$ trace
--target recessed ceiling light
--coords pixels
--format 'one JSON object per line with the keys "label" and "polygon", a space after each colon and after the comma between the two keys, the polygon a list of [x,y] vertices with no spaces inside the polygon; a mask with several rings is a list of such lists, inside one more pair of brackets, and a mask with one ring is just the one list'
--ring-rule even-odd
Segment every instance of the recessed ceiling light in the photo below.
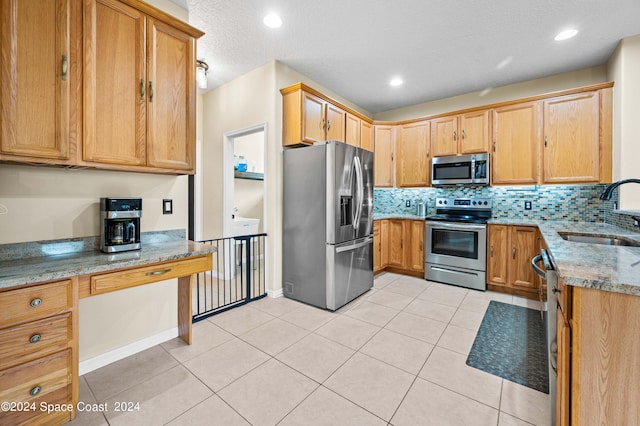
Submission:
{"label": "recessed ceiling light", "polygon": [[554,40],[559,41],[561,41],[569,39],[575,36],[578,32],[578,30],[574,29],[568,29],[563,31],[562,31],[555,36]]}
{"label": "recessed ceiling light", "polygon": [[400,86],[404,83],[402,79],[400,78],[393,78],[390,82],[389,84],[392,86]]}
{"label": "recessed ceiling light", "polygon": [[267,27],[272,28],[278,28],[282,26],[282,20],[277,14],[273,13],[266,15],[263,20],[264,23]]}

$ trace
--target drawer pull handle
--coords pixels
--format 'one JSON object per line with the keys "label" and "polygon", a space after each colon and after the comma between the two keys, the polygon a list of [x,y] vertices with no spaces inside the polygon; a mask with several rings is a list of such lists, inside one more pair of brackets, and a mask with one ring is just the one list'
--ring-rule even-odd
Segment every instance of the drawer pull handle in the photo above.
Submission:
{"label": "drawer pull handle", "polygon": [[41,387],[37,386],[36,386],[30,390],[30,394],[31,396],[35,396],[39,394],[41,391]]}
{"label": "drawer pull handle", "polygon": [[156,271],[151,271],[146,273],[145,275],[148,276],[162,275],[171,271],[171,269],[164,269],[166,270]]}
{"label": "drawer pull handle", "polygon": [[40,306],[42,303],[42,299],[38,298],[36,298],[32,300],[31,299],[30,306],[35,308]]}
{"label": "drawer pull handle", "polygon": [[39,334],[34,334],[34,335],[30,337],[29,342],[33,344],[39,342],[41,339],[41,335]]}

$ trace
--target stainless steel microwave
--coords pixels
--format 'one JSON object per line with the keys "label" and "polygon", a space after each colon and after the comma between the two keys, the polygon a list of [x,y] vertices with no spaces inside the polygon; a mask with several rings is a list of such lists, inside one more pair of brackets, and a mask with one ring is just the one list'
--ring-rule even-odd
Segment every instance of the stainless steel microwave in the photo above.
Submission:
{"label": "stainless steel microwave", "polygon": [[489,185],[489,174],[490,158],[487,152],[478,154],[455,156],[436,157],[432,159],[431,182],[433,186],[454,185]]}

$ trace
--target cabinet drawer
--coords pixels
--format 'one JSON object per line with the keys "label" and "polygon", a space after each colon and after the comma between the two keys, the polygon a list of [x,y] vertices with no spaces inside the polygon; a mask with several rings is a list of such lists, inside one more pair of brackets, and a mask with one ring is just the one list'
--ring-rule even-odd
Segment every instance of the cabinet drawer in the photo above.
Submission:
{"label": "cabinet drawer", "polygon": [[212,263],[210,254],[205,256],[171,262],[167,262],[155,265],[99,275],[91,276],[90,281],[90,291],[91,295],[99,294],[155,282],[162,280],[186,276],[212,269],[211,268]]}
{"label": "cabinet drawer", "polygon": [[2,308],[0,311],[0,326],[10,323],[16,323],[25,320],[44,316],[51,313],[72,308],[72,284],[71,280],[65,280],[63,281],[26,288],[13,290],[0,293],[0,305]]}
{"label": "cabinet drawer", "polygon": [[36,404],[36,411],[22,412],[5,412],[0,409],[0,424],[18,424],[27,419],[43,413],[39,410],[41,402],[52,403],[71,403],[71,386],[72,370],[70,349],[61,352],[4,370],[0,371],[0,401],[19,402],[32,402]]}
{"label": "cabinet drawer", "polygon": [[67,348],[68,341],[72,338],[72,332],[71,313],[60,315],[15,326],[0,330],[0,370],[10,365],[20,363]]}

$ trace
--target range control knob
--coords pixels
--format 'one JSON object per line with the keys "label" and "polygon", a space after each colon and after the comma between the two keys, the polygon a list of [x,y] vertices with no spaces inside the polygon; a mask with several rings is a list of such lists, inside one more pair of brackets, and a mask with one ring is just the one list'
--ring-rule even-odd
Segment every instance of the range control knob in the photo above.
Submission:
{"label": "range control knob", "polygon": [[477,204],[476,200],[475,202],[474,200],[472,204],[475,206]]}
{"label": "range control knob", "polygon": [[447,203],[446,199],[444,202],[445,206]]}
{"label": "range control knob", "polygon": [[487,201],[484,201],[484,204],[485,206],[489,204],[488,203]]}

